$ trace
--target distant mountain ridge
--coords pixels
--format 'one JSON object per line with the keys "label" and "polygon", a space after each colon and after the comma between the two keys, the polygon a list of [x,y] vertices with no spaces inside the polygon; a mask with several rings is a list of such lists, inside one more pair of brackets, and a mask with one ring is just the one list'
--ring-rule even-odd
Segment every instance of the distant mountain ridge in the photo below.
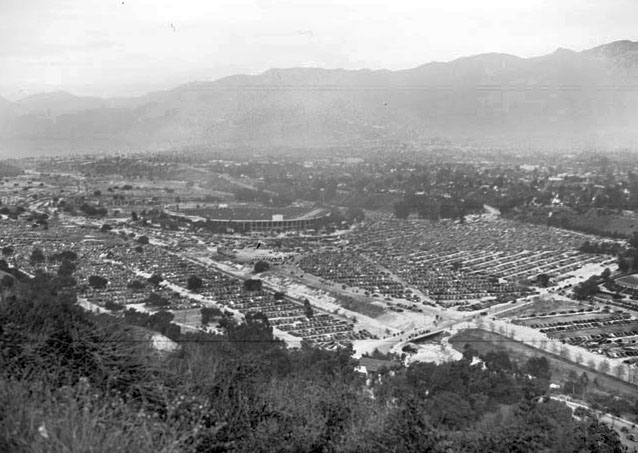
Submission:
{"label": "distant mountain ridge", "polygon": [[74,95],[64,91],[55,91],[57,92],[42,93],[28,96],[13,103],[15,110],[18,114],[39,114],[52,115],[56,116],[67,113],[73,113],[88,110],[104,108],[107,104],[106,100],[95,97],[82,97]]}
{"label": "distant mountain ridge", "polygon": [[374,143],[390,140],[410,141],[437,137],[495,143],[594,143],[625,144],[638,143],[638,82],[638,42],[618,41],[580,52],[561,49],[544,56],[524,58],[506,54],[490,53],[461,58],[445,63],[433,62],[402,71],[297,68],[269,70],[259,75],[234,75],[211,82],[196,82],[139,97],[106,99],[76,96],[63,92],[38,94],[13,102],[0,99],[0,139],[7,143],[37,143],[46,153],[47,143],[60,144],[88,143],[106,148],[201,144],[215,146],[284,146],[307,147]]}

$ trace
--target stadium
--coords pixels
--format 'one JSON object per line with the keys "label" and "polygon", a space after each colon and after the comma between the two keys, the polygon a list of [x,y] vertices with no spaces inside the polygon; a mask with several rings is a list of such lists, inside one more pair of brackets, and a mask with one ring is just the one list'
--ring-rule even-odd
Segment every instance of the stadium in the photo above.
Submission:
{"label": "stadium", "polygon": [[331,214],[328,210],[321,208],[298,207],[300,206],[274,208],[270,207],[240,205],[236,206],[223,204],[212,207],[181,208],[180,212],[169,212],[168,214],[175,218],[188,219],[192,221],[204,221],[215,228],[244,233],[272,231],[292,231],[315,230],[321,227],[322,223],[326,222]]}

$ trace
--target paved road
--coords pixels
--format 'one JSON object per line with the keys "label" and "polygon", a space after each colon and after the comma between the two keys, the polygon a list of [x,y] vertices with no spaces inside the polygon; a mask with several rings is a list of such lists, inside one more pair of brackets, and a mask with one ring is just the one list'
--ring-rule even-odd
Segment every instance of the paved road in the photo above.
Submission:
{"label": "paved road", "polygon": [[[395,340],[390,348],[397,352],[409,342],[426,335],[428,336],[436,334],[452,328],[460,324],[470,322],[484,317],[477,313],[465,314],[461,312],[451,312],[441,311],[443,320],[439,321],[435,328],[426,333],[427,327],[418,327],[395,337],[390,338],[389,340]],[[534,299],[532,299],[512,305],[503,306],[495,310],[491,310],[490,316],[495,316],[500,315],[514,309],[518,309],[532,303]]]}
{"label": "paved road", "polygon": [[[629,440],[626,434],[633,434],[638,440],[638,428],[634,422],[606,413],[601,412],[593,409],[588,405],[581,401],[576,401],[565,395],[557,395],[550,398],[564,403],[573,410],[580,408],[590,410],[596,414],[599,420],[609,425],[618,432],[622,443],[630,449],[629,451],[637,451],[638,447],[638,442]],[[623,433],[621,429],[625,428],[627,432]]]}

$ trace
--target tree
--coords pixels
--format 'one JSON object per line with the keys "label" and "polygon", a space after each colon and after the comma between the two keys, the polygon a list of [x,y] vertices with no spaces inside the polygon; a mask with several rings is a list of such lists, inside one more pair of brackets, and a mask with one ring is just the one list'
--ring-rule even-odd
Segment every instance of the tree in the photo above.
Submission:
{"label": "tree", "polygon": [[407,219],[410,213],[410,209],[407,203],[403,201],[399,201],[401,202],[396,202],[393,207],[394,207],[394,213],[397,218],[402,219]]}
{"label": "tree", "polygon": [[157,286],[164,280],[162,276],[158,274],[153,274],[146,280],[150,283],[156,286]]}
{"label": "tree", "polygon": [[2,288],[6,288],[8,289],[13,287],[15,279],[12,276],[8,275],[4,275],[0,281],[0,285]]}
{"label": "tree", "polygon": [[138,280],[133,280],[128,283],[127,287],[132,290],[137,291],[143,290],[145,286],[144,283]]}
{"label": "tree", "polygon": [[597,277],[593,276],[588,279],[575,287],[573,291],[574,295],[577,300],[583,300],[590,299],[591,297],[599,292]]}
{"label": "tree", "polygon": [[218,317],[222,317],[223,315],[222,311],[215,307],[204,307],[200,309],[201,317],[201,321],[202,325],[208,325],[211,319]]}
{"label": "tree", "polygon": [[154,292],[151,292],[145,302],[146,307],[147,306],[156,307],[166,307],[170,305],[170,301],[158,294]]}
{"label": "tree", "polygon": [[608,373],[610,370],[610,364],[608,360],[606,359],[601,362],[600,362],[598,366],[598,370],[603,373]]}
{"label": "tree", "polygon": [[608,281],[611,275],[611,271],[609,268],[605,268],[601,274],[600,276],[603,280]]}
{"label": "tree", "polygon": [[270,266],[268,262],[262,260],[255,262],[254,268],[254,272],[257,273],[265,272],[265,271],[269,270]]}
{"label": "tree", "polygon": [[139,219],[138,214],[134,211],[132,211],[131,214],[131,220],[133,221],[137,221]]}
{"label": "tree", "polygon": [[10,257],[14,252],[14,248],[10,246],[6,246],[2,248],[2,255],[5,257]]}
{"label": "tree", "polygon": [[31,254],[30,257],[30,263],[33,265],[41,264],[45,261],[45,257],[43,253],[40,249],[34,249]]}
{"label": "tree", "polygon": [[542,273],[537,276],[537,281],[539,286],[543,288],[545,288],[549,285],[550,279],[549,275],[545,274],[546,273]]}
{"label": "tree", "polygon": [[623,273],[625,273],[629,271],[630,267],[627,258],[621,255],[618,255],[617,263],[618,265],[619,270]]}
{"label": "tree", "polygon": [[97,289],[101,289],[105,288],[108,283],[107,279],[101,276],[95,275],[91,275],[88,279],[89,284],[92,288]]}
{"label": "tree", "polygon": [[261,291],[262,289],[262,280],[258,279],[249,279],[244,281],[244,285],[243,286],[246,291],[252,292]]}
{"label": "tree", "polygon": [[115,302],[111,300],[109,300],[105,303],[104,308],[111,311],[119,311],[124,309],[124,305]]}
{"label": "tree", "polygon": [[70,250],[65,250],[60,253],[62,260],[66,260],[74,262],[78,260],[78,256],[77,255],[74,251]]}
{"label": "tree", "polygon": [[574,395],[580,394],[584,394],[583,383],[577,373],[573,370],[571,370],[568,375],[567,379],[564,383],[563,390],[567,393]]}
{"label": "tree", "polygon": [[57,271],[57,275],[61,277],[70,277],[76,269],[76,265],[72,262],[68,260],[64,259],[66,260],[63,260]]}
{"label": "tree", "polygon": [[347,221],[352,222],[360,222],[364,220],[365,219],[365,215],[364,210],[358,207],[350,207],[346,212],[346,217]]}
{"label": "tree", "polygon": [[623,379],[626,373],[626,370],[623,364],[618,364],[614,369],[614,373],[619,379]]}
{"label": "tree", "polygon": [[145,245],[149,244],[149,239],[146,235],[142,235],[137,238],[137,242],[140,244]]}
{"label": "tree", "polygon": [[308,319],[312,319],[314,316],[314,311],[308,299],[304,299],[304,313],[305,315]]}
{"label": "tree", "polygon": [[97,207],[90,205],[87,203],[83,203],[80,207],[81,211],[88,216],[105,216],[107,213],[107,209],[103,207]]}
{"label": "tree", "polygon": [[513,365],[507,352],[503,351],[490,351],[483,355],[482,359],[483,359],[487,368],[493,371],[508,371],[513,369]]}
{"label": "tree", "polygon": [[546,357],[540,356],[536,356],[534,357],[530,357],[527,361],[524,368],[527,373],[535,377],[544,379],[548,380],[551,379],[551,368],[549,362]]}
{"label": "tree", "polygon": [[274,300],[279,301],[284,299],[286,293],[277,291],[277,292],[274,293]]}
{"label": "tree", "polygon": [[272,348],[280,348],[285,344],[275,339],[273,335],[273,329],[265,315],[259,312],[255,313],[248,312],[245,316],[245,322],[241,324],[232,323],[232,318],[223,318],[224,325],[227,332],[228,338],[235,348],[242,351],[259,351],[268,350]]}
{"label": "tree", "polygon": [[191,275],[188,279],[187,284],[187,289],[194,292],[202,288],[203,282],[201,278],[195,275]]}
{"label": "tree", "polygon": [[438,394],[435,394],[430,403],[426,406],[432,415],[432,419],[435,424],[439,424],[449,428],[457,430],[467,425],[474,417],[473,411],[468,401],[456,393],[444,391]]}
{"label": "tree", "polygon": [[164,310],[160,310],[149,317],[148,322],[148,327],[165,335],[172,339],[178,339],[180,332],[180,328],[176,325],[171,322],[174,318],[173,314]]}

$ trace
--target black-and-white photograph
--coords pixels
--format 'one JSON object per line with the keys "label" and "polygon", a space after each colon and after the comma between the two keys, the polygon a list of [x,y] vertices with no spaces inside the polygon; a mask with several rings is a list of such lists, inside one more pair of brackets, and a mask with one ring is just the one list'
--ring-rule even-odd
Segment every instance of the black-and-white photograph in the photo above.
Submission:
{"label": "black-and-white photograph", "polygon": [[413,453],[637,453],[638,445],[638,0],[0,0],[0,453]]}

